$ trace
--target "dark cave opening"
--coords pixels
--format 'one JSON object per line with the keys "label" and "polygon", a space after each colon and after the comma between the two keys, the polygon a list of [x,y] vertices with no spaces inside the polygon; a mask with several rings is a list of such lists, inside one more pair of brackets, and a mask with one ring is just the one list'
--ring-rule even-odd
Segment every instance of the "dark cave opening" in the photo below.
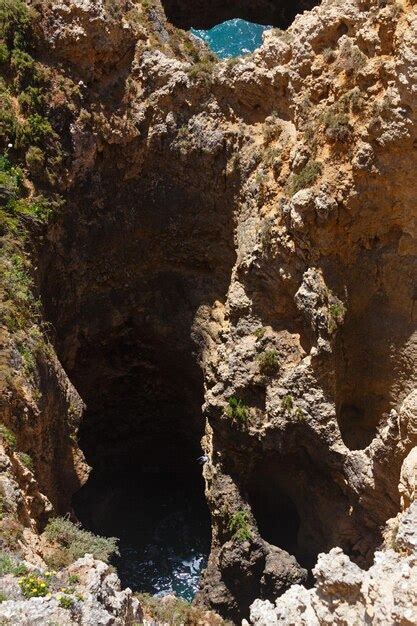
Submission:
{"label": "dark cave opening", "polygon": [[296,15],[312,8],[318,4],[317,0],[298,0],[294,2],[287,0],[213,0],[209,3],[205,0],[161,0],[163,5],[168,21],[180,28],[187,30],[192,27],[202,29],[210,28],[215,25],[234,18],[240,18],[254,23],[263,24],[285,29],[291,24]]}
{"label": "dark cave opening", "polygon": [[282,491],[278,490],[269,480],[269,484],[259,484],[256,490],[252,491],[250,499],[253,512],[257,521],[260,533],[263,538],[270,543],[294,555],[298,554],[298,535],[300,524],[300,518],[296,506],[289,496]]}
{"label": "dark cave opening", "polygon": [[[341,520],[345,520],[348,505],[336,484],[332,482],[321,463],[326,451],[319,449],[316,442],[296,438],[287,440],[288,451],[284,454],[277,454],[272,451],[265,451],[255,464],[249,479],[245,485],[245,490],[262,539],[293,556],[301,567],[308,571],[308,585],[313,581],[311,571],[317,561],[318,554],[329,550],[336,545],[340,545],[339,531]],[[328,520],[330,511],[334,518],[334,525],[329,528]],[[344,549],[346,544],[342,542]]]}
{"label": "dark cave opening", "polygon": [[[56,244],[60,251],[46,254],[43,296],[48,316],[57,332],[56,345],[60,360],[87,407],[79,433],[79,445],[92,469],[89,479],[73,498],[73,511],[84,527],[98,534],[120,537],[121,558],[114,561],[124,586],[151,593],[175,591],[179,595],[191,600],[210,549],[211,537],[210,513],[205,499],[202,469],[196,459],[202,455],[201,438],[204,432],[202,373],[198,363],[199,337],[195,321],[199,311],[224,298],[234,258],[231,212],[224,210],[224,188],[212,189],[212,176],[219,178],[224,166],[222,159],[200,171],[207,171],[207,189],[201,177],[196,188],[180,179],[173,160],[174,173],[167,169],[155,185],[159,163],[147,162],[152,174],[149,179],[142,170],[140,180],[114,187],[114,171],[103,173],[105,202],[98,209],[93,198],[88,209],[77,205],[64,218],[62,239]],[[89,186],[79,195],[88,203]]]}
{"label": "dark cave opening", "polygon": [[[210,517],[204,494],[204,483],[197,459],[201,454],[200,441],[203,431],[201,408],[201,381],[195,368],[187,376],[189,363],[164,352],[164,364],[158,364],[154,353],[141,366],[115,378],[107,380],[106,388],[100,390],[100,398],[90,389],[88,393],[92,409],[87,411],[80,432],[80,445],[93,469],[88,481],[73,498],[74,512],[84,527],[98,534],[119,537],[120,556],[113,561],[123,584],[134,590],[153,594],[174,592],[190,601],[197,589],[201,569],[205,566],[210,547]],[[136,352],[134,346],[123,343],[117,347],[112,343],[108,347],[108,356],[114,360]]]}

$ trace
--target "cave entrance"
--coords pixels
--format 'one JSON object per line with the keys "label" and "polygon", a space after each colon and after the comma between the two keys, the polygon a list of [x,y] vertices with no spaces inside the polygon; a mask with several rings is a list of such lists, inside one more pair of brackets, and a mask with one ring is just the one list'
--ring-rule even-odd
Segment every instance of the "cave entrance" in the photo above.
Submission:
{"label": "cave entrance", "polygon": [[[300,566],[308,570],[308,584],[312,582],[311,571],[317,561],[318,554],[329,550],[338,544],[345,548],[345,544],[340,538],[340,525],[344,523],[349,505],[337,485],[330,480],[320,460],[325,454],[316,441],[302,440],[297,436],[287,442],[288,450],[286,454],[277,454],[271,451],[263,451],[262,455],[254,465],[249,479],[245,486],[245,490],[262,539],[295,557]],[[328,518],[330,510],[334,520],[333,526],[329,529]]]}
{"label": "cave entrance", "polygon": [[253,512],[257,522],[261,536],[269,543],[279,547],[291,554],[296,556],[299,552],[298,547],[298,535],[300,524],[300,518],[295,504],[285,492],[278,488],[269,481],[267,484],[263,483],[258,485],[257,489],[252,491],[250,499]]}
{"label": "cave entrance", "polygon": [[[201,454],[200,441],[203,429],[201,410],[202,387],[195,364],[193,373],[187,373],[186,363],[180,361],[175,365],[165,351],[165,366],[151,359],[141,367],[127,375],[107,381],[107,390],[101,388],[100,397],[90,391],[92,409],[86,413],[80,433],[80,445],[93,469],[88,481],[73,499],[74,512],[85,528],[101,535],[119,537],[120,556],[113,560],[123,585],[130,587],[134,590],[153,594],[174,593],[190,601],[197,589],[201,571],[206,563],[210,547],[210,521],[208,508],[204,496],[204,483],[197,457]],[[113,360],[118,350],[127,351],[127,345],[114,346],[110,348]]]}
{"label": "cave entrance", "polygon": [[258,24],[269,25],[284,29],[290,25],[297,14],[310,9],[320,3],[315,0],[298,0],[294,1],[288,0],[212,0],[208,2],[204,0],[161,0],[163,5],[168,21],[180,28],[187,30],[191,28],[207,29],[231,19],[238,18]]}
{"label": "cave entrance", "polygon": [[[190,295],[197,292],[189,275],[166,270],[144,278],[140,276],[137,289],[128,284],[129,291],[121,295],[111,292],[109,300],[116,309],[97,305],[84,313],[82,339],[70,374],[87,407],[79,434],[79,443],[92,470],[87,482],[73,499],[74,512],[84,527],[98,534],[120,538],[120,557],[114,561],[123,584],[135,590],[154,594],[172,591],[190,601],[197,588],[199,576],[209,554],[211,533],[209,512],[204,495],[204,482],[197,458],[202,454],[200,442],[204,432],[204,422],[201,408],[203,401],[203,381],[190,331],[196,307]],[[135,306],[131,305],[132,291],[139,300]],[[93,303],[100,302],[96,295]]]}
{"label": "cave entrance", "polygon": [[[233,240],[234,185],[213,185],[213,180],[224,181],[226,152],[215,156],[192,152],[182,164],[157,143],[149,152],[136,177],[123,174],[131,169],[131,161],[121,148],[100,161],[92,179],[73,192],[77,200],[62,217],[62,238],[52,237],[42,250],[45,257],[42,287],[44,306],[57,333],[56,344],[60,360],[87,407],[79,435],[79,443],[92,470],[88,481],[73,499],[74,513],[86,528],[100,534],[120,537],[121,558],[115,563],[123,583],[137,590],[155,593],[172,590],[190,599],[210,548],[211,530],[209,510],[205,500],[202,469],[196,459],[202,455],[200,440],[204,432],[202,374],[198,361],[201,338],[198,322],[216,301],[224,301],[235,259]],[[199,172],[190,185],[190,171]]]}

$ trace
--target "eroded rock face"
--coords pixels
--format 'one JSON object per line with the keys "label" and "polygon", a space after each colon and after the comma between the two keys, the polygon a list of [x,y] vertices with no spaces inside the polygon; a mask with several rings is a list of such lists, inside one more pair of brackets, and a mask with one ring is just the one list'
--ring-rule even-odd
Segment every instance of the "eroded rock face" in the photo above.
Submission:
{"label": "eroded rock face", "polygon": [[[130,589],[121,590],[120,582],[117,576],[105,563],[93,559],[92,555],[87,555],[83,558],[78,560],[67,569],[61,571],[55,586],[68,585],[68,580],[73,581],[70,592],[66,586],[63,591],[50,592],[47,597],[35,597],[27,599],[23,596],[17,579],[11,574],[0,579],[0,588],[8,599],[0,604],[0,617],[8,624],[24,624],[28,626],[42,625],[48,623],[58,623],[64,626],[78,624],[89,626],[97,626],[124,625],[143,622],[143,612],[137,599],[133,597]],[[70,603],[65,605],[65,598],[70,599]],[[37,576],[37,570],[32,575]]]}
{"label": "eroded rock face", "polygon": [[[255,599],[274,601],[279,594],[305,608],[307,619],[330,620],[332,596],[347,592],[354,620],[371,606],[362,586],[375,581],[358,567],[371,565],[385,523],[400,511],[399,480],[404,505],[413,501],[415,490],[412,450],[416,444],[416,339],[415,326],[416,230],[416,183],[409,173],[415,170],[416,16],[410,5],[327,1],[296,19],[287,33],[268,32],[261,50],[234,63],[214,63],[204,55],[196,65],[181,36],[173,34],[158,5],[140,23],[109,16],[103,3],[58,4],[39,25],[41,37],[56,50],[69,77],[89,75],[67,133],[72,148],[64,192],[67,205],[49,226],[39,253],[39,283],[47,316],[56,330],[56,348],[65,369],[89,409],[84,440],[89,461],[96,466],[153,455],[163,434],[171,442],[179,432],[188,434],[195,445],[204,428],[206,494],[212,517],[212,549],[197,600],[236,621],[247,616]],[[329,557],[321,557],[315,571],[327,603],[318,618],[312,592],[292,584],[304,582],[319,553],[332,550]],[[118,81],[118,65],[107,64],[107,50],[119,50],[125,33],[135,44]],[[256,602],[251,619],[261,619],[279,619],[273,605]],[[78,28],[89,64],[77,66],[73,34]],[[403,556],[387,551],[385,567],[398,572]],[[411,553],[404,567],[414,577]],[[333,561],[343,567],[342,577],[332,569]],[[288,620],[299,610],[288,603]]]}
{"label": "eroded rock face", "polygon": [[313,570],[316,582],[314,588],[309,590],[302,586],[296,585],[292,587],[273,604],[267,601],[256,600],[251,607],[250,623],[266,626],[295,623],[313,625],[341,623],[346,624],[357,624],[361,623],[380,624],[398,623],[403,624],[414,624],[417,619],[417,607],[415,590],[417,581],[417,561],[416,557],[417,539],[417,504],[415,500],[397,522],[395,544],[391,547],[375,553],[373,565],[366,571],[359,568],[346,556],[340,548],[334,548],[327,554],[320,554],[317,564]]}

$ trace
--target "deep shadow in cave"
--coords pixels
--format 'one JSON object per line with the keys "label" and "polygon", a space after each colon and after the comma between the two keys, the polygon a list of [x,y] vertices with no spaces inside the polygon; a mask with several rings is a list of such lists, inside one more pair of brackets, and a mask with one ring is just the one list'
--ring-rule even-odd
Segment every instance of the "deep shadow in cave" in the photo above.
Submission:
{"label": "deep shadow in cave", "polygon": [[[245,488],[261,536],[264,540],[294,556],[299,564],[309,572],[316,564],[318,554],[329,550],[336,545],[340,545],[340,537],[338,533],[340,519],[344,519],[348,505],[336,484],[333,484],[326,473],[321,471],[320,457],[322,453],[315,442],[301,439],[294,430],[293,436],[287,440],[288,452],[282,455],[271,452],[264,452],[255,465]],[[330,512],[333,516],[334,525],[329,527],[328,519]],[[342,547],[348,550],[348,545],[342,542]],[[313,582],[310,574],[308,584]]]}
{"label": "deep shadow in cave", "polygon": [[78,518],[84,526],[99,534],[119,537],[120,556],[113,560],[123,585],[138,591],[154,594],[172,592],[188,600],[192,599],[197,589],[201,570],[205,566],[210,547],[210,518],[204,495],[204,486],[200,467],[196,462],[196,449],[182,436],[173,436],[149,443],[148,454],[140,447],[136,453],[127,456],[124,462],[110,462],[108,468],[94,469],[87,483],[74,498],[74,508]]}
{"label": "deep shadow in cave", "polygon": [[205,0],[161,0],[168,20],[176,26],[185,29],[192,27],[205,29],[237,17],[252,22],[283,28],[287,28],[298,14],[310,9],[320,3],[315,0],[214,0],[209,1]]}
{"label": "deep shadow in cave", "polygon": [[[75,514],[85,527],[96,533],[120,538],[120,557],[114,561],[123,584],[135,590],[153,593],[174,592],[190,601],[197,588],[200,573],[206,562],[210,547],[210,518],[204,495],[204,484],[197,458],[201,454],[200,441],[203,431],[201,408],[202,398],[202,380],[197,365],[192,366],[192,354],[171,354],[154,338],[149,353],[142,349],[139,363],[135,344],[120,338],[105,345],[105,354],[99,354],[98,363],[107,362],[108,366],[129,359],[132,367],[118,377],[108,379],[106,387],[97,397],[91,388],[89,392],[91,410],[86,413],[80,433],[80,444],[93,471],[88,481],[73,500]],[[161,363],[154,355],[164,355]]]}
{"label": "deep shadow in cave", "polygon": [[199,171],[208,173],[194,186],[182,179],[176,161],[169,159],[163,176],[155,183],[159,165],[148,158],[149,175],[142,169],[140,178],[117,187],[109,158],[109,170],[102,172],[103,200],[101,207],[92,196],[94,185],[82,187],[72,208],[63,216],[62,239],[50,243],[59,250],[43,248],[46,259],[44,265],[43,297],[48,316],[57,331],[56,344],[60,359],[87,407],[80,432],[80,446],[93,470],[89,479],[72,501],[75,513],[85,527],[97,533],[121,537],[121,558],[116,564],[123,583],[138,590],[154,592],[171,590],[190,598],[210,547],[210,516],[204,496],[204,485],[197,459],[201,454],[203,386],[197,355],[198,331],[192,328],[198,311],[224,299],[234,261],[232,212],[224,209],[233,205],[233,188],[226,190],[219,184],[213,190],[212,179],[222,180],[223,154],[210,167],[199,164]]}
{"label": "deep shadow in cave", "polygon": [[75,514],[85,527],[96,533],[120,538],[120,557],[114,561],[123,584],[135,590],[152,593],[173,592],[191,601],[197,587],[200,573],[206,562],[210,547],[210,517],[204,494],[204,484],[198,458],[201,454],[200,441],[204,431],[201,407],[203,398],[202,375],[196,362],[189,330],[191,322],[177,304],[184,301],[187,290],[186,279],[172,273],[159,274],[157,280],[151,279],[153,305],[149,309],[158,315],[148,326],[144,319],[139,325],[130,318],[116,333],[84,347],[79,363],[94,364],[96,383],[93,387],[88,379],[78,383],[89,407],[80,430],[80,445],[93,469],[90,478],[73,500]]}
{"label": "deep shadow in cave", "polygon": [[290,497],[281,490],[278,489],[272,480],[258,485],[257,488],[252,490],[250,499],[253,511],[262,537],[270,543],[279,547],[291,554],[296,555],[298,551],[298,536],[300,521],[297,509]]}

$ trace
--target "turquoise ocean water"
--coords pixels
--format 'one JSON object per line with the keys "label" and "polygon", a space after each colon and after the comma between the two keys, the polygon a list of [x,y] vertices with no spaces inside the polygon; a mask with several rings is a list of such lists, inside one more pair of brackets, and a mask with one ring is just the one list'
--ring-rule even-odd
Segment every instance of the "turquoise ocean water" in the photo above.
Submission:
{"label": "turquoise ocean water", "polygon": [[262,44],[262,36],[263,32],[272,27],[246,21],[239,18],[236,18],[219,24],[208,30],[199,30],[192,28],[191,33],[205,41],[209,46],[221,59],[225,59],[238,56],[252,52]]}

